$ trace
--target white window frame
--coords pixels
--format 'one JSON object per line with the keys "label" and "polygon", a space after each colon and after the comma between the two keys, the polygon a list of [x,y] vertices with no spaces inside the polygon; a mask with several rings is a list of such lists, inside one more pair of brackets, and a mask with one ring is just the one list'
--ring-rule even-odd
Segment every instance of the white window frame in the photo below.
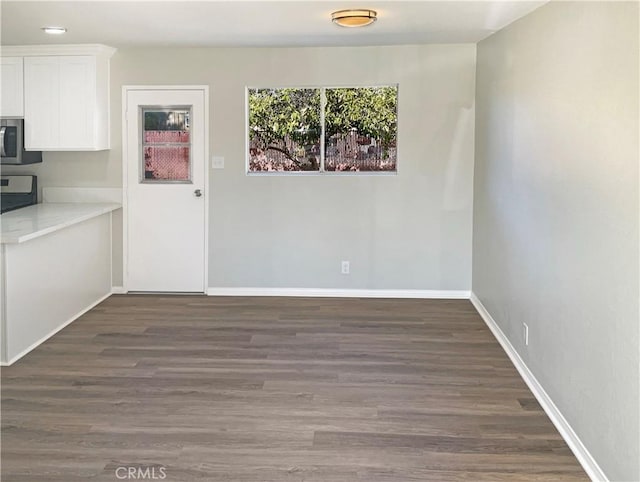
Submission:
{"label": "white window frame", "polygon": [[[399,116],[400,104],[400,83],[385,83],[372,85],[313,85],[257,86],[253,85],[245,87],[245,175],[250,176],[316,176],[320,175],[337,176],[396,176],[399,171],[399,147],[400,127]],[[396,169],[392,171],[328,171],[324,170],[325,158],[325,121],[326,89],[332,89],[349,88],[353,89],[362,88],[380,88],[382,87],[394,87],[396,91],[396,133]],[[320,89],[320,105],[321,109],[320,116],[321,129],[320,140],[320,165],[318,171],[250,171],[250,131],[249,92],[256,89]]]}

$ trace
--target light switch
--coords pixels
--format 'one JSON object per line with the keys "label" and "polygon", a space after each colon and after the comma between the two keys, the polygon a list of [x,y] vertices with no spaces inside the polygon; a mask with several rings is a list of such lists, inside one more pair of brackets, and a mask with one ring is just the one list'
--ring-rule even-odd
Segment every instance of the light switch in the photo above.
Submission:
{"label": "light switch", "polygon": [[224,157],[220,156],[212,156],[212,168],[215,169],[223,169],[225,160]]}

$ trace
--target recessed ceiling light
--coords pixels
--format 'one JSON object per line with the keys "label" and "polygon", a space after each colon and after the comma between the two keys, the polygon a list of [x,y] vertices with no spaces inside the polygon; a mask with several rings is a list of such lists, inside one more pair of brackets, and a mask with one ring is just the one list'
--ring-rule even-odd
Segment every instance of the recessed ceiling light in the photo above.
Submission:
{"label": "recessed ceiling light", "polygon": [[377,11],[366,9],[348,9],[337,11],[332,13],[332,21],[338,25],[345,27],[361,27],[369,25],[373,23],[377,20]]}
{"label": "recessed ceiling light", "polygon": [[60,35],[66,33],[67,29],[63,27],[43,27],[41,30],[48,34],[55,35]]}

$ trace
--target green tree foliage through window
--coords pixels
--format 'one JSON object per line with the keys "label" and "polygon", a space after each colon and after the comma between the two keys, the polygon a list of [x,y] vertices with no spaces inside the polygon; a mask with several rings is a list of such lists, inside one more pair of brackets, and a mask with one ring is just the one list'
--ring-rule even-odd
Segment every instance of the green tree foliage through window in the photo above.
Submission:
{"label": "green tree foliage through window", "polygon": [[[396,166],[395,152],[397,135],[397,87],[370,87],[368,88],[344,88],[326,89],[325,124],[325,150],[327,170],[395,170]],[[354,138],[358,147],[349,147],[349,138]],[[336,145],[340,147],[332,149]]]}
{"label": "green tree foliage through window", "polygon": [[[310,89],[285,88],[281,89],[249,89],[249,171],[317,171],[323,169],[329,171],[396,171],[397,123],[397,86],[369,87]],[[322,120],[322,108],[324,108],[324,152],[321,152]]]}
{"label": "green tree foliage through window", "polygon": [[[318,170],[321,132],[320,115],[320,91],[316,89],[254,89],[249,92],[249,137],[253,152],[255,170],[269,170],[269,159],[281,159],[279,170]],[[259,151],[263,162],[257,159]],[[274,151],[282,156],[273,155]],[[270,162],[277,165],[277,162]]]}
{"label": "green tree foliage through window", "polygon": [[144,129],[148,131],[156,130],[159,131],[189,131],[189,109],[156,110],[151,108],[144,112]]}

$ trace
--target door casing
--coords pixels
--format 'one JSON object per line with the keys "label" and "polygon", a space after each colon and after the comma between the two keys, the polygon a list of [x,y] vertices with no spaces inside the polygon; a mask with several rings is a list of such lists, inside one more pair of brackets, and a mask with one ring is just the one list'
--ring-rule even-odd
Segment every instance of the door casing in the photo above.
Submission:
{"label": "door casing", "polygon": [[210,183],[208,166],[209,154],[209,85],[124,85],[122,89],[122,163],[123,183],[122,206],[123,225],[122,230],[122,252],[123,268],[122,275],[123,279],[122,292],[128,293],[128,264],[129,260],[128,251],[128,236],[129,232],[128,225],[129,220],[128,185],[128,177],[130,161],[128,157],[127,126],[127,110],[128,94],[133,91],[192,90],[202,91],[204,96],[204,161],[203,165],[205,189],[203,195],[205,218],[204,237],[204,293],[206,294],[208,289],[209,267],[209,197]]}

